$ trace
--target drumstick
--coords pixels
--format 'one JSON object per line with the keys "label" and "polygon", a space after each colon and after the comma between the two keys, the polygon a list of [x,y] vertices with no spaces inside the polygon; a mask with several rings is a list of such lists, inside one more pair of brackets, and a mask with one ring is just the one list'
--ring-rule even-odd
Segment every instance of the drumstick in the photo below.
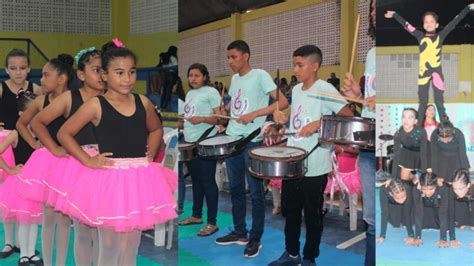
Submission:
{"label": "drumstick", "polygon": [[362,99],[358,99],[344,96],[337,94],[335,94],[318,90],[317,89],[316,93],[321,95],[335,98],[342,99],[352,102],[361,103],[359,104],[364,104],[364,100]]}
{"label": "drumstick", "polygon": [[279,69],[277,69],[277,85],[276,100],[277,98],[276,107],[278,112],[280,110],[279,105],[279,101],[280,87],[279,89],[280,82],[279,73]]}
{"label": "drumstick", "polygon": [[214,115],[210,115],[212,116],[225,119],[234,120],[238,120],[238,118],[234,117],[227,116],[218,114],[212,114]]}
{"label": "drumstick", "polygon": [[290,132],[286,133],[281,133],[273,134],[265,135],[269,137],[278,136],[292,136],[298,134],[295,132]]}
{"label": "drumstick", "polygon": [[360,18],[360,14],[358,14],[356,25],[355,33],[354,38],[352,50],[351,60],[350,62],[349,73],[352,74],[354,62],[355,55],[356,51],[356,47],[358,36],[359,28]]}

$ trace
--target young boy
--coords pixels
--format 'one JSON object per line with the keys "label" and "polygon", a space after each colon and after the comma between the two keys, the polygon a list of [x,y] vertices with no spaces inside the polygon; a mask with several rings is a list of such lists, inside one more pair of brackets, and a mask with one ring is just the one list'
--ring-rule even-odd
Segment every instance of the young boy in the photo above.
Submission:
{"label": "young boy", "polygon": [[[322,213],[323,201],[323,194],[327,181],[327,175],[332,169],[331,162],[330,147],[326,145],[321,145],[307,159],[308,170],[305,175],[300,178],[291,180],[282,180],[282,213],[285,218],[285,242],[286,250],[280,258],[274,261],[269,265],[315,265],[315,260],[319,254],[319,249],[323,228],[323,217]],[[320,49],[313,45],[306,45],[297,49],[293,54],[294,71],[299,83],[292,89],[292,103],[291,110],[290,131],[299,133],[288,139],[288,145],[302,148],[309,152],[318,144],[321,115],[330,115],[334,113],[345,116],[352,116],[350,109],[346,106],[347,101],[318,95],[318,91],[339,95],[338,91],[330,84],[318,78],[318,73],[322,60],[322,54]],[[299,242],[303,209],[306,227],[306,241],[303,252],[303,262],[301,259]],[[289,119],[280,112],[274,112],[274,117],[277,123],[285,124]]]}
{"label": "young boy", "polygon": [[[276,108],[276,103],[269,105],[269,95],[275,100],[277,96],[275,84],[268,73],[260,69],[252,69],[249,64],[250,52],[248,44],[240,39],[229,44],[227,48],[227,56],[229,65],[236,74],[232,78],[229,93],[231,97],[231,116],[239,119],[229,121],[226,133],[231,136],[242,136],[246,137],[256,130],[260,129],[265,121],[267,115],[273,113]],[[250,142],[246,144],[242,152],[225,159],[230,185],[234,231],[225,236],[217,238],[215,242],[220,245],[228,245],[232,244],[245,245],[244,256],[248,258],[257,257],[262,246],[260,241],[264,230],[264,215],[265,211],[264,200],[264,188],[262,180],[251,176],[248,171],[250,159],[248,153],[249,149],[260,145],[261,139],[257,137]],[[245,222],[246,212],[246,206],[245,177],[247,180],[252,201],[252,226],[249,237]],[[282,92],[279,96],[279,106],[282,110],[289,105]]]}

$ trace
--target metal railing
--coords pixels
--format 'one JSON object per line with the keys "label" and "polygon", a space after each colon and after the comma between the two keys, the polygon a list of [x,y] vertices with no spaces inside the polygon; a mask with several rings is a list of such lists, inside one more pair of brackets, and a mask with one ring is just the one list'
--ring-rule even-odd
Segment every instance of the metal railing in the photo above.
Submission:
{"label": "metal railing", "polygon": [[45,61],[49,61],[48,57],[44,54],[41,50],[31,39],[27,38],[0,38],[0,41],[11,41],[26,42],[27,46],[27,51],[28,56],[30,56],[31,50],[31,48],[34,48],[43,59],[45,59]]}

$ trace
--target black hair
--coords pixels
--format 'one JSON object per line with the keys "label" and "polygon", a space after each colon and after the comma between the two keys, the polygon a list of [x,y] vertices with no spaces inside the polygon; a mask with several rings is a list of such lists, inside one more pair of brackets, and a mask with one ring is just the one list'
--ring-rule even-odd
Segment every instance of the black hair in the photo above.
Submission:
{"label": "black hair", "polygon": [[374,26],[374,22],[371,14],[372,14],[373,9],[372,4],[375,0],[371,0],[369,4],[369,20],[368,31],[368,35],[373,39],[375,39],[376,33],[376,27]]}
{"label": "black hair", "polygon": [[422,16],[422,18],[423,22],[426,16],[431,15],[435,20],[437,24],[439,20],[439,16],[436,13],[431,11],[429,11],[425,12]]}
{"label": "black hair", "polygon": [[433,173],[423,172],[425,173],[422,173],[419,179],[419,181],[421,186],[437,186],[437,182],[436,184],[437,179],[437,175]]}
{"label": "black hair", "polygon": [[173,57],[178,58],[177,52],[178,50],[179,49],[175,46],[169,46],[167,53],[171,56],[175,56]]}
{"label": "black hair", "polygon": [[461,182],[465,185],[468,185],[470,182],[470,177],[469,170],[468,170],[464,168],[459,168],[461,169],[456,170],[454,174],[453,183],[456,182]]}
{"label": "black hair", "polygon": [[281,84],[288,85],[287,79],[285,78],[281,78],[280,83]]}
{"label": "black hair", "polygon": [[96,49],[94,49],[83,54],[79,59],[77,63],[78,65],[78,70],[84,71],[85,67],[85,65],[89,63],[91,60],[92,59],[101,57],[101,51]]}
{"label": "black hair", "polygon": [[395,179],[391,179],[388,184],[387,189],[389,192],[396,193],[406,192],[405,186],[403,184],[401,180]]}
{"label": "black hair", "polygon": [[67,54],[59,54],[57,57],[52,59],[47,62],[54,68],[58,75],[66,75],[67,79],[67,86],[68,84],[68,87],[72,80],[74,75],[74,71],[73,67],[74,63],[74,59],[71,55]]}
{"label": "black hair", "polygon": [[109,66],[110,62],[116,58],[128,58],[126,57],[132,58],[136,65],[137,61],[137,57],[134,52],[127,48],[117,47],[115,48],[110,48],[106,50],[106,51],[102,53],[102,66],[103,70],[107,71]]}
{"label": "black hair", "polygon": [[250,50],[249,46],[245,41],[241,40],[236,40],[232,42],[227,46],[227,50],[230,50],[234,49],[240,51],[241,53],[245,53],[249,54],[249,59],[250,57]]}
{"label": "black hair", "polygon": [[410,107],[408,108],[404,108],[402,112],[403,115],[403,112],[408,111],[410,111],[414,113],[416,119],[418,116],[418,111],[415,109]]}
{"label": "black hair", "polygon": [[[209,85],[210,83],[210,78],[209,73],[207,67],[203,64],[198,63],[194,63],[188,68],[187,75],[188,77],[191,70],[195,69],[199,70],[204,77],[203,87],[205,85]],[[188,81],[188,85],[192,88],[191,83],[190,85]]]}
{"label": "black hair", "polygon": [[312,57],[312,61],[318,63],[320,67],[321,66],[323,57],[321,50],[317,46],[313,45],[305,45],[301,47],[300,47],[293,52],[293,57],[298,57],[296,56],[305,57]]}
{"label": "black hair", "polygon": [[12,57],[24,57],[27,59],[27,63],[29,67],[30,65],[30,60],[28,54],[24,51],[20,49],[14,48],[7,54],[5,61],[5,67],[8,68],[8,60]]}
{"label": "black hair", "polygon": [[18,99],[17,106],[17,110],[23,112],[27,109],[29,104],[34,100],[35,100],[36,96],[35,94],[28,90],[20,90],[18,93]]}
{"label": "black hair", "polygon": [[455,129],[453,125],[450,121],[443,121],[439,123],[438,128],[438,135],[442,137],[450,137],[455,135]]}
{"label": "black hair", "polygon": [[101,49],[102,53],[104,53],[111,49],[113,49],[118,48],[113,41],[110,41],[102,45]]}

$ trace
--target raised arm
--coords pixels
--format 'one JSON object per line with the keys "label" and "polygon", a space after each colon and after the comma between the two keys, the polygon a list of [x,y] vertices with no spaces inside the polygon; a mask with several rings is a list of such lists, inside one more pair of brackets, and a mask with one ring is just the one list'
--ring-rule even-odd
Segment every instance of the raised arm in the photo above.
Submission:
{"label": "raised arm", "polygon": [[387,11],[385,15],[386,18],[393,18],[409,33],[413,36],[419,41],[424,35],[422,31],[418,30],[402,17],[397,13],[394,11]]}
{"label": "raised arm", "polygon": [[439,34],[443,41],[456,26],[470,11],[474,9],[474,4],[469,4],[471,5],[467,5],[464,9],[460,10],[462,11],[447,24]]}

